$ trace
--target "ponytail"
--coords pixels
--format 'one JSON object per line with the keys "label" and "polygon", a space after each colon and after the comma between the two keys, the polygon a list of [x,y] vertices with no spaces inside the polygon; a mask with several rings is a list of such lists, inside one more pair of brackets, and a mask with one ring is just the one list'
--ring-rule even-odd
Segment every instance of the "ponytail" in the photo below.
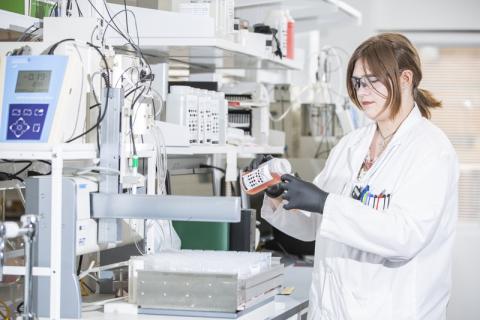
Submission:
{"label": "ponytail", "polygon": [[431,115],[429,108],[437,108],[442,106],[442,102],[434,97],[433,96],[429,91],[423,89],[419,89],[415,88],[413,92],[414,98],[415,101],[423,117],[430,119]]}

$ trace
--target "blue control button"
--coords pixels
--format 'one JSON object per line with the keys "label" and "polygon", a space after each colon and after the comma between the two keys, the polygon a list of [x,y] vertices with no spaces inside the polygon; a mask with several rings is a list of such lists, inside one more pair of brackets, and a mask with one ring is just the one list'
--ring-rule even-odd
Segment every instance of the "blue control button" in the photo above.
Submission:
{"label": "blue control button", "polygon": [[26,132],[30,129],[30,127],[28,123],[22,118],[18,118],[14,123],[9,126],[10,131],[18,138],[19,138]]}
{"label": "blue control button", "polygon": [[33,125],[32,132],[40,132],[41,126],[41,124],[39,123],[34,123]]}
{"label": "blue control button", "polygon": [[46,117],[47,118],[48,104],[9,104],[7,140],[40,140]]}
{"label": "blue control button", "polygon": [[41,117],[43,117],[44,113],[44,109],[40,108],[36,109],[34,111],[34,116]]}

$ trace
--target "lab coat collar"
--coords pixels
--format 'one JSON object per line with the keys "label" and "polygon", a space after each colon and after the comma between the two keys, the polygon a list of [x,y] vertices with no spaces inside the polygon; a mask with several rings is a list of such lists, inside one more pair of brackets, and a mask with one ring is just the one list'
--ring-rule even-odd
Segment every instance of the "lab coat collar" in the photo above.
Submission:
{"label": "lab coat collar", "polygon": [[[401,139],[404,134],[409,132],[411,128],[415,126],[422,118],[421,112],[418,108],[416,102],[413,108],[410,113],[398,129],[389,145],[396,145],[401,143],[403,139]],[[374,122],[363,129],[366,130],[365,131],[357,135],[355,139],[352,139],[352,143],[351,143],[350,147],[354,147],[363,141],[370,144],[376,129],[376,123]],[[364,140],[365,136],[369,139]]]}
{"label": "lab coat collar", "polygon": [[412,128],[422,120],[422,116],[420,111],[416,103],[415,103],[413,108],[410,113],[400,126],[397,131],[394,135],[390,144],[393,146],[396,145],[401,144],[402,141],[406,140],[402,138],[407,135],[406,134],[410,132]]}
{"label": "lab coat collar", "polygon": [[[351,171],[352,177],[355,177],[367,153],[376,130],[376,123],[373,123],[368,126],[360,130],[347,149],[349,161],[349,170]],[[405,141],[404,137],[415,125],[421,121],[422,117],[416,103],[410,113],[400,126],[384,152],[388,151]],[[367,176],[371,175],[371,171]]]}

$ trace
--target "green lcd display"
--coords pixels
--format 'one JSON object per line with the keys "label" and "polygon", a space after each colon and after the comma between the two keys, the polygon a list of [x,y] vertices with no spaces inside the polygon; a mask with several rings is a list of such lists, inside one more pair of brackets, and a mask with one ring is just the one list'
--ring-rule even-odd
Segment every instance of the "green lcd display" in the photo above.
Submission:
{"label": "green lcd display", "polygon": [[44,93],[48,92],[50,81],[51,75],[51,71],[40,70],[23,70],[18,72],[18,74],[15,91],[17,93]]}

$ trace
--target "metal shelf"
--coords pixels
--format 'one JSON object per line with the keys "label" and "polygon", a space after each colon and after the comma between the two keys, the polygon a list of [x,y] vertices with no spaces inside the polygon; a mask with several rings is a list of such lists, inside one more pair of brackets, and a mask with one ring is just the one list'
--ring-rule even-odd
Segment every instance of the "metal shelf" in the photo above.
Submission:
{"label": "metal shelf", "polygon": [[38,159],[49,160],[58,157],[60,152],[63,160],[73,160],[92,159],[96,158],[96,146],[93,144],[78,144],[74,143],[70,144],[60,144],[54,145],[35,143],[0,143],[0,158],[5,159]]}
{"label": "metal shelf", "polygon": [[340,23],[348,21],[353,21],[360,25],[362,21],[362,13],[357,9],[346,2],[341,0],[325,0],[321,1],[317,0],[235,0],[235,6],[237,11],[243,13],[248,12],[250,13],[261,10],[266,11],[276,8],[289,8],[292,16],[296,21],[315,20],[320,24],[324,23],[329,24],[336,23]]}
{"label": "metal shelf", "polygon": [[[177,66],[197,70],[236,69],[298,70],[303,68],[303,61],[283,59],[267,55],[265,48],[244,46],[230,40],[216,37],[211,18],[158,10],[134,7],[128,7],[134,14],[138,23],[139,37],[139,44],[146,58],[153,63],[168,60],[172,62],[173,67]],[[106,36],[108,43],[113,45],[120,49],[131,51],[131,47],[125,45],[125,39],[113,31],[109,29]],[[116,5],[110,4],[112,14],[124,9],[123,5]],[[121,29],[124,25],[123,19],[118,19],[117,24]],[[130,25],[132,31],[134,26]]]}
{"label": "metal shelf", "polygon": [[[168,59],[176,63],[177,66],[182,66],[197,70],[233,69],[274,70],[301,70],[303,66],[302,62],[298,60],[282,59],[274,57],[267,57],[266,53],[243,46],[228,40],[216,38],[140,38],[140,45],[147,59],[152,61]],[[115,46],[124,43],[120,40],[110,39]]]}
{"label": "metal shelf", "polygon": [[222,154],[233,153],[239,156],[244,155],[249,155],[253,154],[262,153],[283,154],[284,150],[284,146],[251,146],[215,145],[204,145],[206,146],[198,145],[199,146],[195,145],[187,147],[167,147],[166,150],[168,155],[203,155]]}

